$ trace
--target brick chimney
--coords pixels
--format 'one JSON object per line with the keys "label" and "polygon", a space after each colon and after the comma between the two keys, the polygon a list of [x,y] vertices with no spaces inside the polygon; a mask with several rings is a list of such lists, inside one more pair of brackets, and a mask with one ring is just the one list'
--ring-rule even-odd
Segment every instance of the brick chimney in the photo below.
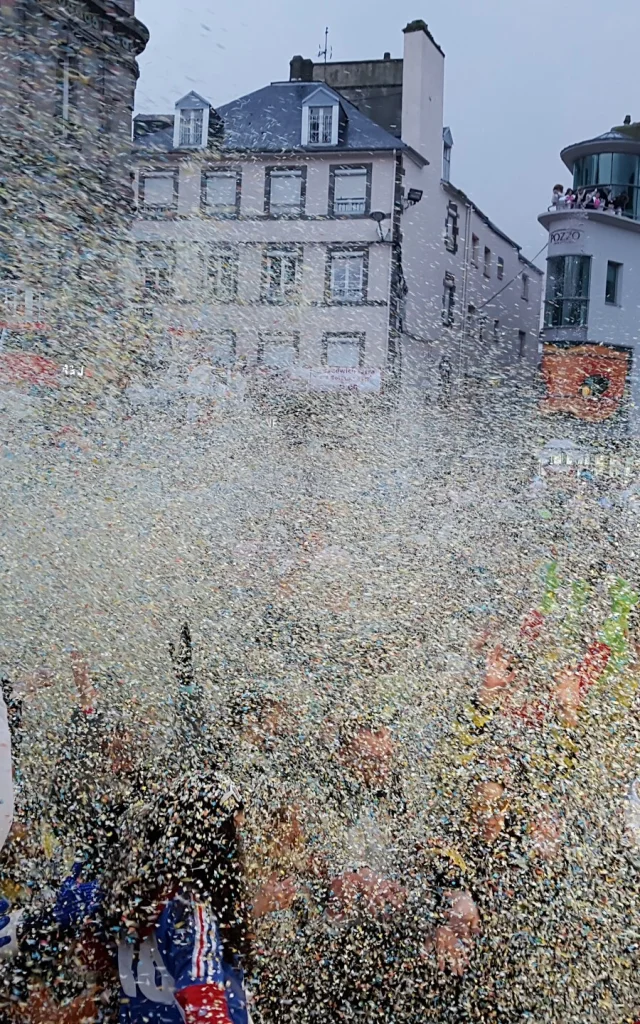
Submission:
{"label": "brick chimney", "polygon": [[433,165],[441,167],[444,96],[444,65],[445,55],[434,39],[424,21],[419,20],[409,23],[404,30],[404,45],[402,99],[402,139]]}

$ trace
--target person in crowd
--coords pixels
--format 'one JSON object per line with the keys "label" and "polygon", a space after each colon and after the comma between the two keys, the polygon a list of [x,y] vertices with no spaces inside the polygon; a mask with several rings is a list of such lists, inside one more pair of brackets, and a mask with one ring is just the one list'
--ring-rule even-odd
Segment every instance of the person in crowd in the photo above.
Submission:
{"label": "person in crowd", "polygon": [[243,818],[243,803],[230,781],[195,758],[190,766],[170,780],[159,783],[149,799],[131,807],[122,825],[120,846],[104,879],[105,901],[101,913],[105,933],[116,937],[120,990],[120,1024],[201,1024],[246,1024],[249,1019],[243,971],[250,962],[250,945],[244,885],[244,868],[239,831]]}
{"label": "person in crowd", "polygon": [[563,186],[560,184],[556,184],[553,189],[552,198],[551,208],[558,208],[565,205]]}
{"label": "person in crowd", "polygon": [[629,204],[629,197],[626,192],[622,192],[613,199],[612,205],[614,214],[618,216],[623,216]]}

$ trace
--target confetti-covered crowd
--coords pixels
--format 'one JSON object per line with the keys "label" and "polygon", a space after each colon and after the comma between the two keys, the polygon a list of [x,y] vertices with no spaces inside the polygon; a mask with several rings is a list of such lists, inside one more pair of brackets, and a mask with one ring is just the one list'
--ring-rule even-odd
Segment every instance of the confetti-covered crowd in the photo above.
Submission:
{"label": "confetti-covered crowd", "polygon": [[[287,568],[289,583],[231,628],[235,641],[210,665],[202,651],[204,626],[185,626],[164,656],[169,684],[134,685],[74,649],[65,655],[66,680],[42,666],[29,673],[18,665],[3,683],[0,758],[0,1021],[12,1024],[178,1024],[326,1024],[330,1022],[450,1022],[635,1024],[640,1014],[640,758],[638,708],[640,681],[640,588],[627,540],[594,484],[566,479],[543,487],[538,546],[522,537],[530,558],[498,577],[503,550],[483,540],[485,566],[475,565],[479,541],[465,552],[463,492],[455,491],[459,555],[434,581],[431,593],[412,589],[411,576],[391,597],[396,615],[376,631],[355,630],[341,610],[319,615],[301,570]],[[342,550],[305,532],[302,554],[328,591]],[[485,601],[490,571],[497,600]],[[211,627],[224,648],[223,620]]]}
{"label": "confetti-covered crowd", "polygon": [[[309,732],[294,705],[259,687],[229,685],[223,707],[211,708],[194,673],[189,626],[171,651],[177,686],[173,735],[181,756],[168,758],[122,724],[108,681],[93,678],[80,654],[70,660],[79,702],[67,724],[47,792],[35,791],[21,769],[21,700],[4,680],[4,755],[12,739],[17,812],[7,839],[11,775],[4,758],[1,935],[2,1019],[29,1022],[120,1021],[124,1022],[369,1021],[508,1021],[574,1019],[571,1003],[592,1020],[628,1020],[629,998],[636,996],[640,850],[640,801],[633,719],[640,674],[637,592],[622,578],[605,587],[595,573],[564,587],[559,564],[546,566],[538,607],[525,614],[511,643],[488,625],[474,644],[475,685],[431,753],[429,783],[416,792],[416,775],[396,741],[396,727],[374,697],[367,714],[328,715]],[[311,654],[314,642],[308,623],[287,621],[271,609],[255,642],[269,648],[293,637]],[[379,649],[352,656],[352,670],[375,676]],[[323,685],[320,664],[310,685]]]}

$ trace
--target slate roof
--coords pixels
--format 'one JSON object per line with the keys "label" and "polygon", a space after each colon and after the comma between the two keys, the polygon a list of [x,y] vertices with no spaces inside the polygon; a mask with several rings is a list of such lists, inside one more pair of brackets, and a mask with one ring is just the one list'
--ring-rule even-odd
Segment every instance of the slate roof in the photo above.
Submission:
{"label": "slate roof", "polygon": [[[301,146],[302,107],[304,100],[318,90],[320,83],[284,82],[272,84],[231,102],[216,110],[225,125],[221,143],[222,152],[255,152],[266,153],[323,151],[389,151],[409,148],[406,144],[377,125],[341,96],[323,83],[321,89],[331,94],[340,105],[346,118],[346,125],[337,146]],[[173,128],[167,128],[160,131],[143,135],[135,141],[137,151],[147,150],[168,152],[173,150]]]}

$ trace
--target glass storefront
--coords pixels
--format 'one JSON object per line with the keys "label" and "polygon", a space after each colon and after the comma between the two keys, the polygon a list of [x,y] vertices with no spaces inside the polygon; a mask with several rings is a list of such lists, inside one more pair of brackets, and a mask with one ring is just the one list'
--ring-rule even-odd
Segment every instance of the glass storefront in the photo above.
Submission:
{"label": "glass storefront", "polygon": [[588,316],[591,256],[560,256],[549,258],[547,262],[547,277],[544,324],[546,328],[559,327],[587,327]]}
{"label": "glass storefront", "polygon": [[640,221],[640,156],[621,153],[602,153],[587,156],[577,160],[574,166],[574,190],[595,186],[603,188],[609,193],[612,200],[626,194],[628,197],[628,202],[623,215]]}

